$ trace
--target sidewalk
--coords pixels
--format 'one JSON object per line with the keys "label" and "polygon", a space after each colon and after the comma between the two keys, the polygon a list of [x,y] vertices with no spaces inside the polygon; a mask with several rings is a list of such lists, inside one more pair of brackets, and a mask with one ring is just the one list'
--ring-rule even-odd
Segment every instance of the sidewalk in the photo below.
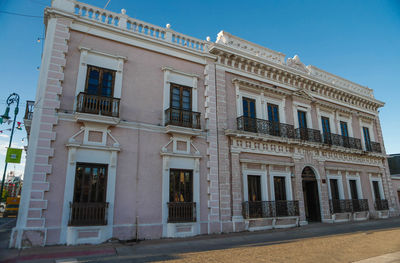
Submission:
{"label": "sidewalk", "polygon": [[8,249],[6,255],[5,262],[53,262],[57,259],[74,259],[84,260],[85,259],[92,259],[96,261],[108,261],[125,260],[143,262],[180,259],[177,255],[188,253],[200,253],[212,251],[232,249],[239,249],[253,247],[262,247],[274,245],[291,243],[311,238],[335,236],[351,233],[370,232],[380,230],[400,229],[400,217],[381,220],[371,220],[362,222],[358,222],[335,224],[325,224],[319,223],[301,227],[289,229],[282,229],[254,232],[247,232],[213,235],[208,235],[182,239],[172,239],[150,240],[142,241],[138,243],[126,243],[120,242],[97,245],[65,246],[57,246],[34,248],[20,250],[12,249]]}

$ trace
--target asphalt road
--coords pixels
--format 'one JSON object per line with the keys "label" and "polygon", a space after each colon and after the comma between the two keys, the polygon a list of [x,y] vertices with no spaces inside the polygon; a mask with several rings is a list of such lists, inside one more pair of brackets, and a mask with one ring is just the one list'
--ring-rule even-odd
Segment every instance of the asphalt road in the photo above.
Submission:
{"label": "asphalt road", "polygon": [[[367,221],[336,224],[324,224],[320,223],[291,229],[286,229],[201,236],[184,239],[169,239],[144,241],[137,243],[112,243],[95,246],[82,246],[68,247],[62,246],[37,248],[22,250],[19,255],[26,258],[30,255],[43,255],[51,253],[57,253],[70,256],[67,262],[158,262],[162,261],[175,262],[351,262],[390,253],[400,251],[400,217],[381,220],[371,220]],[[105,250],[113,252],[100,256],[100,254],[89,256],[71,256],[78,250],[82,251]],[[66,259],[66,256],[52,256],[27,262],[55,262],[55,260]],[[0,233],[0,239],[6,236]]]}

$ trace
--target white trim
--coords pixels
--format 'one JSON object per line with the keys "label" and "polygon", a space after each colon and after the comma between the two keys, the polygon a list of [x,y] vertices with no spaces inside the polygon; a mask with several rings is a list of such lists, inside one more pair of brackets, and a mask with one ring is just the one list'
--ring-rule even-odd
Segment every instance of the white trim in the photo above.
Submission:
{"label": "white trim", "polygon": [[294,125],[296,129],[299,128],[298,111],[301,111],[306,112],[306,118],[307,128],[314,129],[312,121],[311,112],[311,105],[309,105],[295,101],[293,101],[293,111]]}
{"label": "white trim", "polygon": [[348,118],[342,115],[337,111],[336,111],[337,129],[337,134],[342,135],[341,132],[340,122],[346,122],[347,124],[348,132],[348,136],[350,137],[354,137],[353,129],[352,124],[353,119],[351,113]]}
{"label": "white trim", "polygon": [[350,184],[349,181],[351,180],[355,180],[356,182],[357,189],[358,195],[358,199],[363,199],[362,187],[361,186],[361,181],[359,173],[358,172],[355,176],[351,175],[350,176],[348,172],[346,172],[346,177],[348,192],[349,199],[353,199],[352,195],[351,194]]}
{"label": "white trim", "polygon": [[[162,223],[163,227],[162,236],[165,237],[181,237],[197,235],[200,233],[200,212],[201,208],[200,201],[200,157],[186,156],[177,157],[169,155],[162,155],[163,162],[162,169]],[[170,169],[184,169],[193,171],[193,200],[196,204],[196,222],[190,223],[186,223],[178,224],[168,223],[168,207],[169,197]],[[179,233],[176,228],[183,225],[188,227],[190,226],[191,231],[187,232]]]}
{"label": "white trim", "polygon": [[371,172],[369,175],[370,185],[373,199],[374,203],[376,200],[375,192],[373,186],[373,181],[378,182],[379,191],[380,193],[381,199],[385,199],[384,189],[383,188],[382,179],[380,175],[377,177],[372,176]]}
{"label": "white trim", "polygon": [[[68,152],[68,157],[66,177],[64,192],[64,197],[61,228],[60,239],[60,244],[78,244],[86,242],[89,242],[93,244],[103,242],[112,237],[112,233],[114,214],[115,184],[116,182],[117,150],[99,150],[70,146]],[[75,180],[76,162],[95,163],[107,164],[107,189],[106,200],[109,204],[108,209],[107,225],[99,228],[99,234],[97,238],[90,238],[90,240],[79,240],[77,232],[82,231],[91,230],[94,228],[90,226],[78,227],[68,227],[68,220],[70,211],[69,207],[69,203],[73,201],[74,184]]]}
{"label": "white trim", "polygon": [[80,46],[79,49],[81,53],[80,58],[77,78],[75,94],[74,109],[76,108],[77,101],[77,97],[80,92],[84,92],[86,83],[87,71],[87,66],[91,65],[116,71],[115,75],[113,95],[112,96],[116,98],[121,98],[122,88],[123,71],[124,61],[126,61],[126,57],[117,55],[110,54],[85,47]]}
{"label": "white trim", "polygon": [[332,194],[330,182],[330,179],[334,179],[337,180],[339,194],[339,198],[343,200],[344,198],[345,200],[343,185],[343,179],[342,175],[340,171],[339,170],[337,175],[329,174],[327,174],[327,180],[329,195],[330,199],[332,199]]}
{"label": "white trim", "polygon": [[289,201],[293,200],[292,188],[291,177],[291,172],[286,172],[274,171],[272,168],[272,166],[269,166],[269,176],[270,182],[271,200],[274,201],[275,201],[275,196],[274,181],[274,177],[285,177],[286,199]]}
{"label": "white trim", "polygon": [[267,201],[269,200],[268,196],[267,177],[267,173],[266,169],[262,170],[247,169],[244,165],[242,165],[242,172],[243,192],[243,199],[245,202],[248,201],[248,175],[251,175],[260,176],[261,191],[261,195],[262,201]]}
{"label": "white trim", "polygon": [[363,118],[359,118],[360,127],[361,137],[361,142],[363,149],[366,149],[365,140],[365,136],[363,131],[363,127],[367,127],[369,131],[370,140],[371,142],[375,142],[375,137],[374,133],[373,124],[371,123],[366,122],[361,119]]}
{"label": "white trim", "polygon": [[334,121],[335,117],[334,113],[326,111],[327,110],[321,109],[318,105],[316,108],[317,113],[317,117],[319,128],[319,129],[323,134],[322,123],[322,117],[325,117],[329,119],[330,133],[337,133],[336,130],[336,126]]}
{"label": "white trim", "polygon": [[264,119],[265,113],[263,110],[261,99],[261,96],[258,94],[252,93],[245,91],[239,89],[239,99],[237,100],[237,104],[239,103],[236,108],[240,108],[240,114],[242,114],[236,117],[239,117],[243,115],[243,97],[249,98],[250,99],[254,99],[255,101],[256,118],[260,119]]}
{"label": "white trim", "polygon": [[163,123],[165,123],[165,110],[171,107],[170,102],[170,95],[171,83],[180,85],[192,88],[191,97],[192,95],[192,111],[197,112],[198,110],[198,81],[199,77],[197,74],[189,73],[174,69],[173,68],[165,66],[161,68],[164,73],[163,103],[163,107],[162,116]]}

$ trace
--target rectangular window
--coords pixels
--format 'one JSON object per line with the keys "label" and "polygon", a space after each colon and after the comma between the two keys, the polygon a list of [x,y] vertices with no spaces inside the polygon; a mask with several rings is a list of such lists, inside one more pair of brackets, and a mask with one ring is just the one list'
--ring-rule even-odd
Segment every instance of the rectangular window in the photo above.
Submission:
{"label": "rectangular window", "polygon": [[191,91],[193,90],[189,87],[187,87],[175,84],[171,84],[170,97],[170,104],[171,108],[176,109],[191,111],[192,109],[192,96]]}
{"label": "rectangular window", "polygon": [[262,201],[261,196],[261,189],[260,176],[250,175],[247,176],[248,182],[248,200],[251,202]]}
{"label": "rectangular window", "polygon": [[379,200],[383,199],[381,197],[379,186],[379,182],[377,181],[372,181],[374,194],[375,196],[375,200]]}
{"label": "rectangular window", "polygon": [[75,181],[73,203],[101,203],[106,201],[107,177],[107,165],[98,164],[78,163],[76,169]]}
{"label": "rectangular window", "polygon": [[298,111],[298,118],[299,124],[299,128],[303,128],[306,129],[307,127],[306,112],[302,111]]}
{"label": "rectangular window", "polygon": [[243,116],[246,117],[252,118],[256,118],[256,110],[255,103],[256,103],[254,99],[247,98],[243,97],[242,104],[243,102]]}
{"label": "rectangular window", "polygon": [[172,202],[193,202],[193,181],[192,170],[191,170],[170,169],[170,196],[169,201]]}
{"label": "rectangular window", "polygon": [[87,70],[87,74],[85,92],[90,95],[94,95],[106,97],[113,97],[113,93],[115,77],[115,73],[116,71],[98,67],[88,65]]}
{"label": "rectangular window", "polygon": [[341,131],[342,136],[348,137],[349,136],[347,123],[342,121],[340,121],[340,125]]}
{"label": "rectangular window", "polygon": [[329,119],[328,117],[321,117],[322,126],[322,130],[323,134],[324,143],[329,144],[331,144],[331,133]]}
{"label": "rectangular window", "polygon": [[363,127],[363,131],[365,146],[367,151],[371,151],[372,150],[370,136],[369,132],[369,128],[365,127]]}
{"label": "rectangular window", "polygon": [[257,132],[257,128],[256,111],[256,106],[255,108],[256,101],[253,99],[243,97],[242,101],[243,107],[243,114],[244,120],[243,118],[244,129],[245,131],[256,132]]}
{"label": "rectangular window", "polygon": [[336,179],[330,179],[329,182],[330,180],[331,197],[332,200],[339,200],[340,198],[338,184],[338,180]]}
{"label": "rectangular window", "polygon": [[276,136],[280,136],[280,128],[279,113],[279,109],[278,105],[276,105],[268,103],[267,105],[268,113],[268,119],[270,122],[271,127],[270,128],[270,134]]}
{"label": "rectangular window", "polygon": [[358,194],[357,185],[357,181],[355,180],[349,180],[350,191],[351,195],[351,199],[359,199]]}
{"label": "rectangular window", "polygon": [[274,184],[275,200],[287,200],[286,193],[286,186],[285,177],[278,176],[274,176]]}

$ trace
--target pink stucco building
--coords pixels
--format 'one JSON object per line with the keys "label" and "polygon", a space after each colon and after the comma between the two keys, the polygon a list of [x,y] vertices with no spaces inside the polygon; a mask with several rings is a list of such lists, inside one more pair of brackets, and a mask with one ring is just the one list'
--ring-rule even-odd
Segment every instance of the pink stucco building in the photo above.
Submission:
{"label": "pink stucco building", "polygon": [[329,223],[398,215],[399,207],[389,174],[378,113],[384,103],[375,99],[372,90],[312,66],[305,66],[297,56],[286,59],[285,55],[239,38],[223,31],[219,33],[215,43],[198,39],[176,32],[168,24],[165,28],[130,18],[123,9],[119,14],[72,0],[53,0],[51,7],[45,10],[46,38],[33,115],[29,115],[26,124],[30,132],[23,192],[17,225],[13,230],[9,246],[16,247],[61,244],[99,243],[112,239],[150,239],[299,226],[316,221]]}

